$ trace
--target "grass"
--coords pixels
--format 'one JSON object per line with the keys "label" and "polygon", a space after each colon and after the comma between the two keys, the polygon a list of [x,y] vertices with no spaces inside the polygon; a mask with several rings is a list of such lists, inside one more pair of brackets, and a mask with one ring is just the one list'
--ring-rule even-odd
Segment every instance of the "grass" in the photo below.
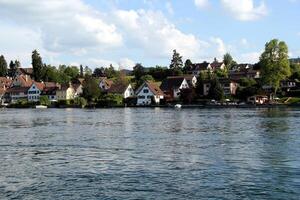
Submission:
{"label": "grass", "polygon": [[293,104],[300,103],[300,97],[292,97],[288,100],[289,97],[284,97],[279,100],[280,103]]}

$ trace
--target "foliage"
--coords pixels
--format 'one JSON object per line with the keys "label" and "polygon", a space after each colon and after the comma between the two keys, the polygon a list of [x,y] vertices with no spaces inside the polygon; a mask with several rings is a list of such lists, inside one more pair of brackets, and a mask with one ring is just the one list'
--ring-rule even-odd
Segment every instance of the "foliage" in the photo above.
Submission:
{"label": "foliage", "polygon": [[187,73],[188,71],[192,70],[193,66],[193,64],[191,60],[189,59],[188,58],[185,62],[183,70],[184,73]]}
{"label": "foliage", "polygon": [[251,78],[246,78],[244,77],[240,79],[240,86],[245,87],[251,87],[256,85],[257,83],[255,79]]}
{"label": "foliage", "polygon": [[93,74],[94,77],[105,77],[105,71],[103,67],[99,68],[95,68]]}
{"label": "foliage", "polygon": [[92,71],[87,65],[84,69],[84,75],[88,75],[91,76],[92,75]]}
{"label": "foliage", "polygon": [[145,68],[141,65],[143,64],[137,63],[133,68],[133,74],[137,83],[138,82],[142,79],[140,78],[145,75]]}
{"label": "foliage", "polygon": [[87,100],[85,98],[81,97],[76,97],[74,100],[74,105],[79,106],[83,108],[86,106],[87,106]]}
{"label": "foliage", "polygon": [[173,50],[173,54],[170,66],[170,69],[181,69],[183,65],[182,56],[180,56],[179,52],[178,54],[176,50]]}
{"label": "foliage", "polygon": [[225,68],[225,70],[217,69],[215,72],[216,76],[220,78],[227,78],[228,76],[228,72]]}
{"label": "foliage", "polygon": [[105,76],[110,79],[111,78],[117,77],[116,76],[118,72],[114,69],[114,68],[112,64],[111,64],[109,68],[105,68],[104,71]]}
{"label": "foliage", "polygon": [[38,50],[34,50],[32,53],[32,61],[33,73],[33,77],[35,81],[41,81],[41,80],[43,77],[43,65],[44,67],[41,56],[40,55],[37,51]]}
{"label": "foliage", "polygon": [[0,76],[6,76],[8,71],[7,66],[8,68],[7,63],[4,56],[2,54],[0,57]]}
{"label": "foliage", "polygon": [[51,104],[51,103],[48,97],[46,96],[40,96],[40,100],[39,100],[41,105],[48,106]]}
{"label": "foliage", "polygon": [[291,75],[291,77],[289,78],[296,79],[300,80],[300,65],[295,63],[290,63]]}
{"label": "foliage", "polygon": [[89,101],[92,101],[96,99],[100,96],[101,92],[99,87],[98,84],[97,79],[91,76],[87,75],[85,76],[85,80],[83,84],[83,97]]}
{"label": "foliage", "polygon": [[170,71],[167,67],[155,66],[157,67],[153,67],[149,68],[147,74],[151,75],[155,80],[160,81],[164,80],[166,77],[171,75],[171,69]]}
{"label": "foliage", "polygon": [[205,73],[201,72],[200,73],[197,79],[196,90],[196,94],[199,96],[203,96],[204,94],[204,85],[205,77]]}
{"label": "foliage", "polygon": [[269,85],[273,87],[276,95],[276,93],[280,85],[280,82],[290,76],[291,72],[290,70],[290,66],[288,56],[288,48],[285,42],[277,40],[278,39],[274,39],[267,43],[266,43],[264,51],[260,57],[261,68],[261,72],[262,80],[264,84]]}
{"label": "foliage", "polygon": [[80,72],[79,70],[80,74],[79,73],[81,79],[82,77],[83,79],[84,74],[83,70],[83,66],[81,64],[80,66]]}
{"label": "foliage", "polygon": [[209,94],[208,94],[211,99],[218,100],[218,101],[224,99],[224,92],[222,87],[217,78],[213,78],[210,83],[211,85],[209,90]]}
{"label": "foliage", "polygon": [[223,57],[223,61],[227,69],[231,69],[231,68],[235,63],[235,62],[232,57],[230,53],[226,53]]}

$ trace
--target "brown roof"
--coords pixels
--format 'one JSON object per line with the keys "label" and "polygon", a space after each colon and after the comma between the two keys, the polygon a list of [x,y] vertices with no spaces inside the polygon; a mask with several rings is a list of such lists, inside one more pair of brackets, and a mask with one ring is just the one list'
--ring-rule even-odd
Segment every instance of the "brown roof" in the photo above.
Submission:
{"label": "brown roof", "polygon": [[108,93],[119,94],[123,94],[125,92],[129,85],[119,84],[112,84],[110,88],[108,89]]}
{"label": "brown roof", "polygon": [[107,88],[109,88],[113,85],[113,81],[108,79],[105,77],[101,77],[100,80],[100,82],[103,82]]}
{"label": "brown roof", "polygon": [[19,81],[21,85],[19,86],[24,87],[30,87],[32,85],[33,81],[28,75],[21,75],[15,78]]}
{"label": "brown roof", "polygon": [[5,91],[8,93],[18,93],[22,92],[26,93],[29,89],[31,87],[11,87],[13,88],[9,88]]}
{"label": "brown roof", "polygon": [[162,91],[156,83],[149,81],[145,81],[138,89],[136,93],[139,93],[145,85],[147,86],[154,95],[164,95],[163,91]]}
{"label": "brown roof", "polygon": [[193,64],[193,66],[192,70],[202,71],[203,70],[207,70],[209,65],[211,64],[209,63],[205,61],[206,62]]}
{"label": "brown roof", "polygon": [[41,92],[43,90],[45,86],[44,83],[40,82],[33,81],[32,85],[34,83]]}
{"label": "brown roof", "polygon": [[185,79],[184,77],[179,76],[177,77],[168,77],[165,79],[163,81],[160,87],[160,89],[164,91],[173,90],[174,88],[178,88],[180,87],[182,83]]}
{"label": "brown roof", "polygon": [[17,69],[20,74],[27,75],[32,75],[33,73],[33,68],[19,68]]}
{"label": "brown roof", "polygon": [[5,86],[6,87],[10,87],[12,82],[12,80],[8,78],[4,77],[0,77],[0,88]]}
{"label": "brown roof", "polygon": [[220,69],[221,67],[224,63],[222,62],[215,62],[211,63],[211,66],[213,70]]}

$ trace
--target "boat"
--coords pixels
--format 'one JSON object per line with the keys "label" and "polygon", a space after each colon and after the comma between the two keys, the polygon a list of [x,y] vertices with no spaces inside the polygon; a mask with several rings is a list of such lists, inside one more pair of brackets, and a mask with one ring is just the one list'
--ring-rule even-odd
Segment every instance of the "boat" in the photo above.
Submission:
{"label": "boat", "polygon": [[176,104],[174,107],[179,109],[180,108],[183,106],[180,104]]}
{"label": "boat", "polygon": [[47,109],[47,106],[41,105],[36,105],[36,109]]}

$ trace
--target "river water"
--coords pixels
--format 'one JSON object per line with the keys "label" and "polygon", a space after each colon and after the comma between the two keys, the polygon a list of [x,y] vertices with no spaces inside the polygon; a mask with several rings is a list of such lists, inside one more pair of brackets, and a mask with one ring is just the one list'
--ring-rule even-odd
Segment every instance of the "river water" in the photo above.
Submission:
{"label": "river water", "polygon": [[35,110],[36,109],[0,110],[0,199],[229,199],[300,199],[300,110],[288,108],[258,109],[184,109],[180,110],[168,109],[127,108],[125,109],[101,109],[97,110],[61,109]]}

